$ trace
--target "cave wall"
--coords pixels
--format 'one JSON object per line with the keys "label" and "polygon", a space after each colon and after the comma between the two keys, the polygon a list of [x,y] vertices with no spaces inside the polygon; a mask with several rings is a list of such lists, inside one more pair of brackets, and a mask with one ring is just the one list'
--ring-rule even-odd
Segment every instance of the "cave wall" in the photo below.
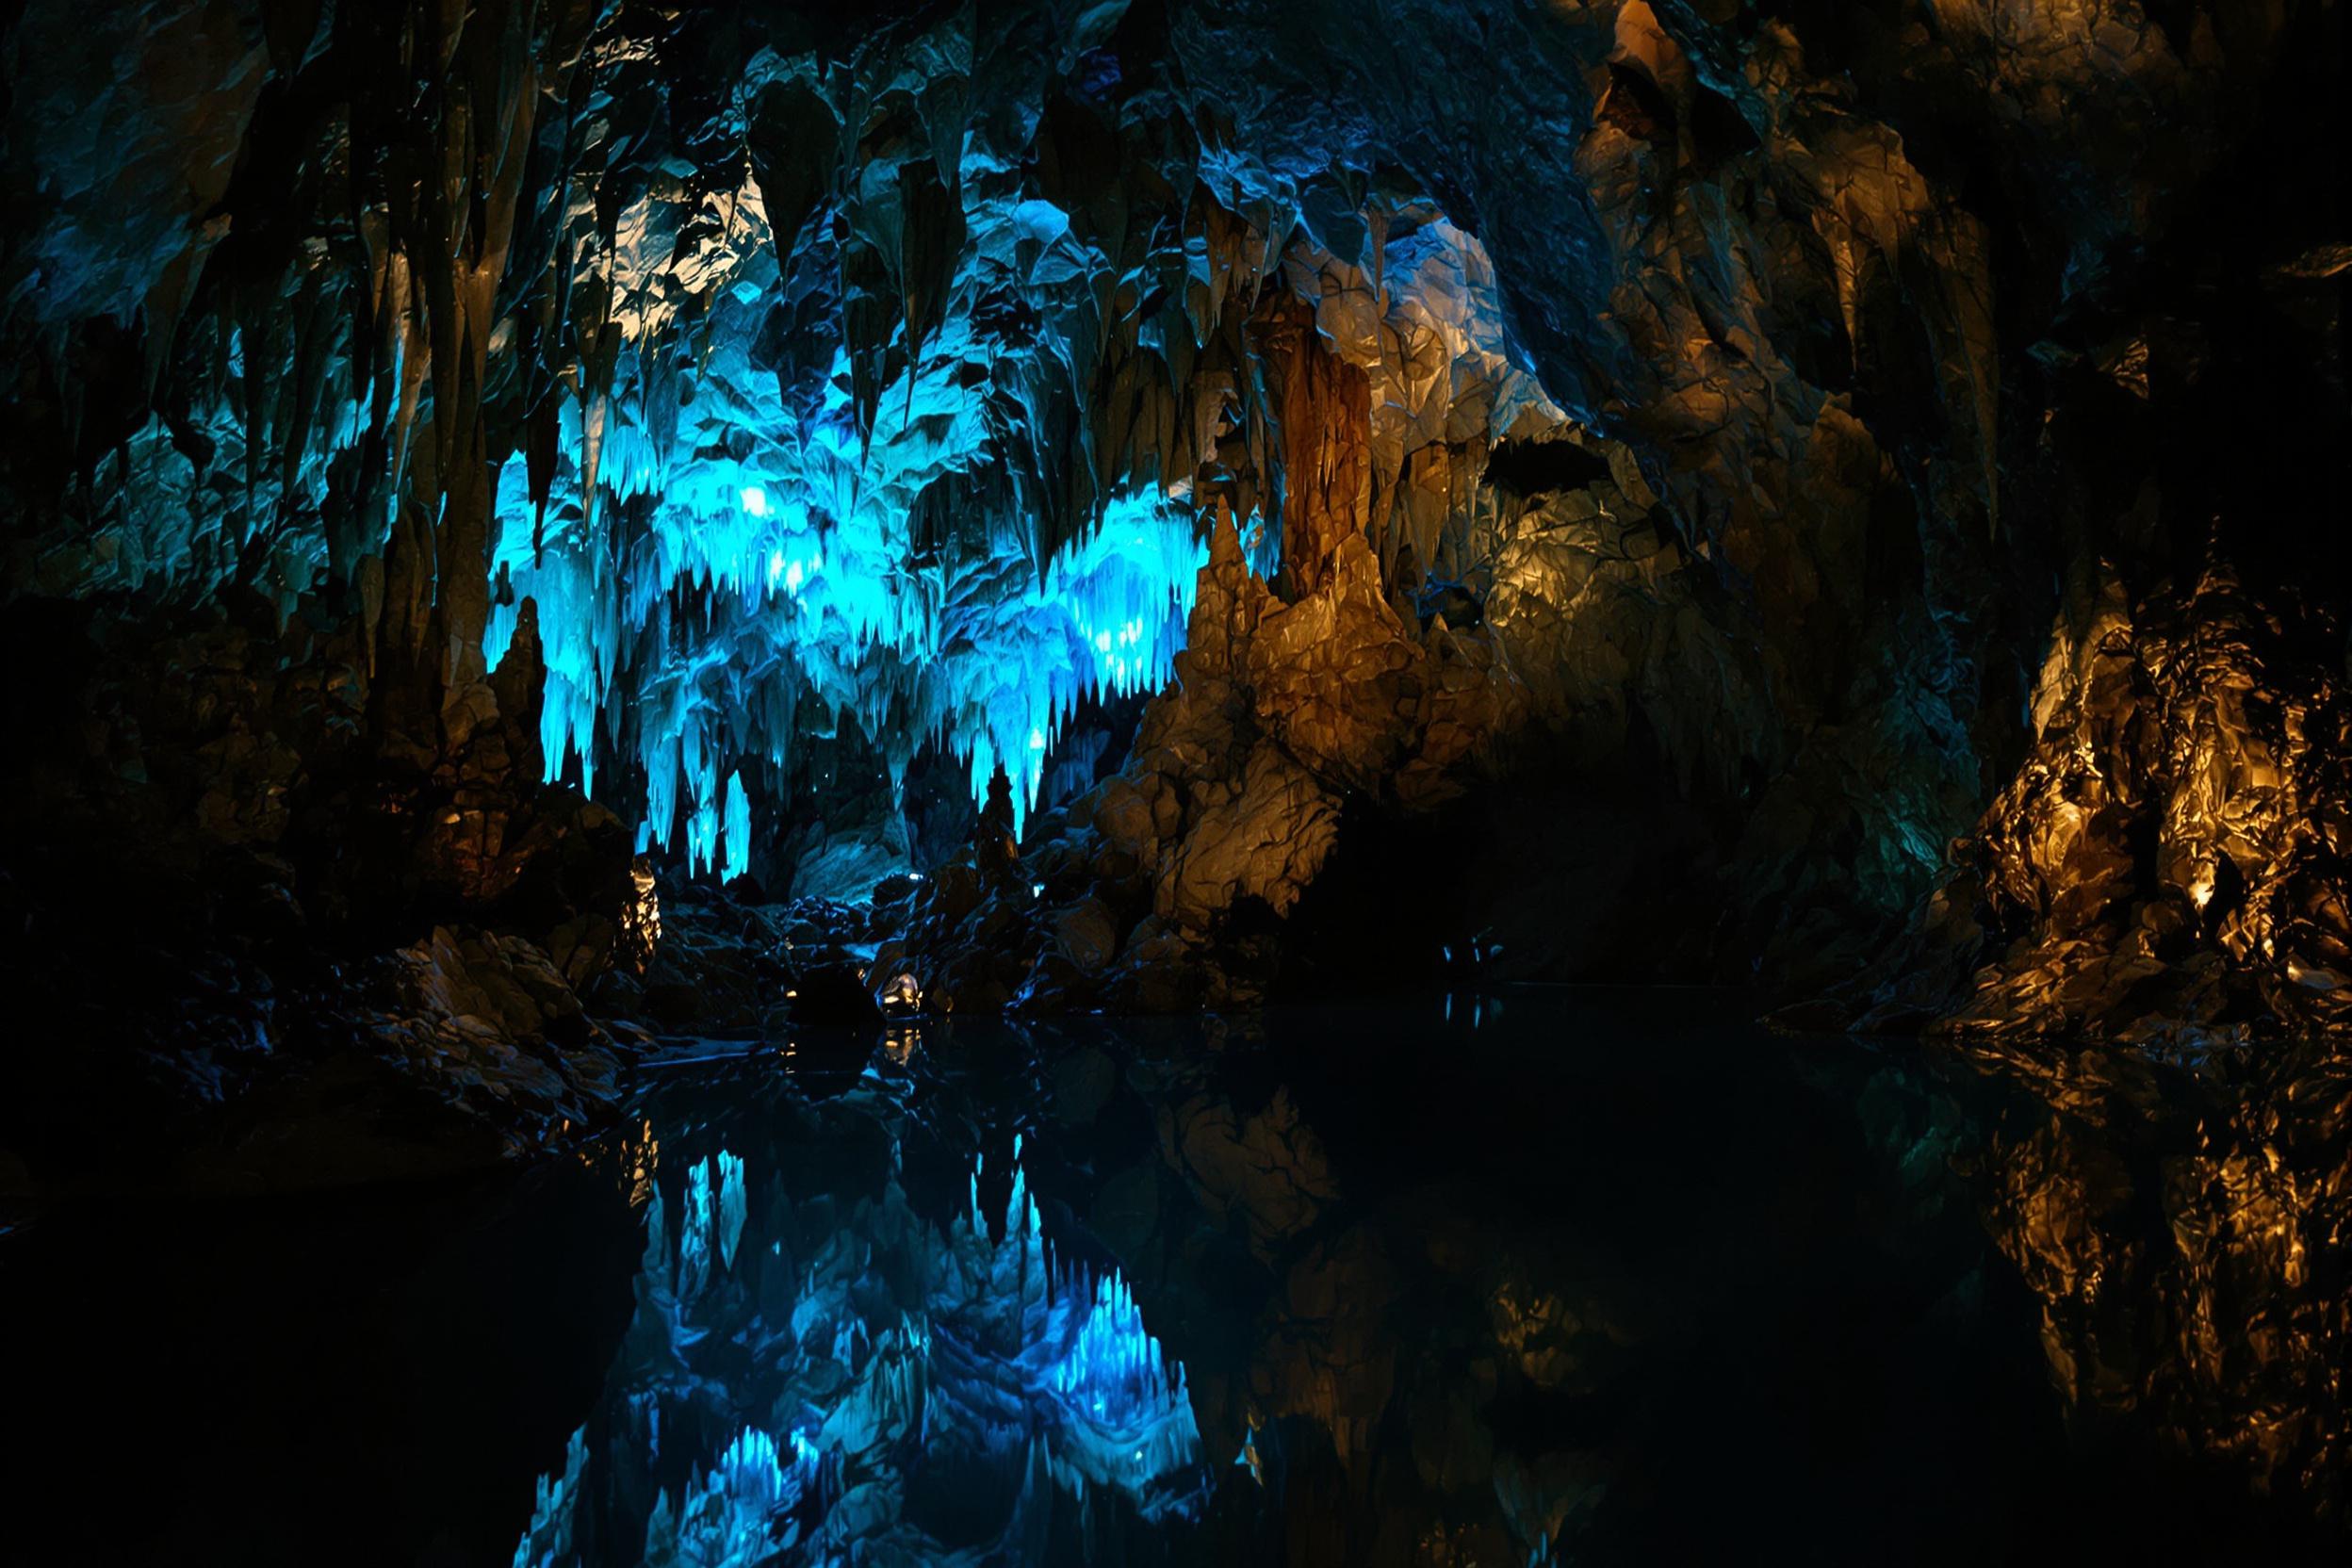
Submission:
{"label": "cave wall", "polygon": [[[42,738],[7,776],[9,896],[42,933],[27,970],[103,977],[102,889],[158,913],[149,973],[237,973],[210,989],[170,979],[146,1051],[304,959],[324,973],[435,941],[526,941],[572,995],[631,955],[632,858],[775,897],[923,867],[970,821],[975,842],[895,904],[891,954],[939,1004],[1175,1005],[1264,996],[1288,951],[1397,979],[1472,955],[1518,975],[1755,980],[1800,995],[1867,970],[1833,1016],[2055,1030],[2336,1023],[2345,927],[2338,802],[2345,547],[2320,520],[2344,493],[2342,184],[2295,174],[2342,141],[2335,6],[1643,3],[1487,7],[1253,3],[671,9],[622,0],[445,8],[165,0],[104,12],[34,0],[7,24],[5,588],[16,733]],[[1150,694],[1124,765],[1094,783],[1061,767],[1102,715]],[[291,915],[262,941],[223,889]]]}

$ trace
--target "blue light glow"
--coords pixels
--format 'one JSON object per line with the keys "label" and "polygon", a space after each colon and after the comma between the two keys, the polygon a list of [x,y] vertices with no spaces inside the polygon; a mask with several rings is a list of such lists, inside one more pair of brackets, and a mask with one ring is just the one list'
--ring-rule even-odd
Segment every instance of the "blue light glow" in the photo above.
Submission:
{"label": "blue light glow", "polygon": [[[778,236],[750,161],[688,177],[660,161],[612,212],[580,188],[550,220],[569,299],[565,343],[526,368],[512,314],[494,334],[492,599],[449,596],[444,678],[462,683],[508,653],[527,601],[537,605],[544,770],[637,814],[640,847],[680,850],[691,870],[728,878],[752,871],[754,825],[792,792],[800,743],[846,732],[871,745],[894,793],[926,747],[951,755],[980,800],[1001,766],[1022,831],[1080,705],[1161,687],[1185,634],[1210,508],[1231,506],[1252,569],[1271,574],[1281,552],[1282,435],[1243,324],[1277,291],[1309,304],[1327,347],[1371,376],[1369,530],[1381,550],[1461,574],[1481,512],[1468,482],[1482,440],[1554,431],[1564,420],[1511,343],[1490,258],[1424,197],[1380,193],[1379,224],[1305,222],[1298,172],[1214,142],[1182,151],[1168,172],[1180,206],[1152,220],[1066,210],[1042,193],[1032,144],[1048,84],[1039,78],[923,146],[860,148],[854,175]],[[375,350],[296,339],[292,317],[191,318],[184,354],[203,367],[185,437],[154,417],[104,458],[90,493],[106,502],[42,570],[67,585],[201,595],[233,575],[267,592],[284,617],[316,590],[412,621],[466,562],[432,560],[389,605],[381,570],[402,507],[448,503],[443,367],[416,283]],[[894,54],[838,73],[814,57],[764,62],[761,92],[795,80],[844,123],[927,73],[969,84],[975,39],[968,17],[944,54],[902,81]],[[325,265],[303,320],[375,319],[335,302],[381,282]],[[914,188],[941,193],[916,214]]]}
{"label": "blue light glow", "polygon": [[[625,215],[609,270],[620,288],[613,318],[625,343],[608,390],[565,398],[559,412],[554,471],[544,513],[520,461],[500,471],[495,567],[514,587],[483,629],[487,659],[503,656],[526,596],[536,600],[547,673],[541,731],[547,776],[598,789],[599,761],[618,757],[644,773],[641,848],[669,847],[682,830],[690,867],[734,876],[747,867],[752,810],[738,770],[786,771],[796,733],[851,722],[882,751],[895,783],[926,743],[964,763],[977,802],[1000,765],[1011,780],[1017,830],[1038,796],[1052,745],[1082,701],[1152,690],[1168,679],[1207,551],[1188,500],[1168,497],[1146,466],[1076,502],[1033,493],[1070,455],[1043,415],[1075,390],[1055,356],[1097,341],[1106,259],[1078,243],[1059,208],[1028,195],[975,143],[965,170],[964,237],[943,318],[909,353],[904,328],[890,348],[895,378],[861,404],[858,360],[839,319],[811,321],[794,351],[826,369],[791,385],[770,365],[768,317],[801,274],[775,248],[756,186],[705,214],[721,237],[692,270],[673,261],[658,206]],[[1015,299],[1039,335],[1009,358],[995,321]],[[690,292],[704,312],[689,345],[674,326]]]}

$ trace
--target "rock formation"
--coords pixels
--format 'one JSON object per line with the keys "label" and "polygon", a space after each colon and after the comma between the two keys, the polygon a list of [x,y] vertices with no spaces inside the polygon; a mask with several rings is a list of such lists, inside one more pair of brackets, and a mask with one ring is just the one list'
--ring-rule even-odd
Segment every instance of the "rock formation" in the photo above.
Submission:
{"label": "rock formation", "polygon": [[[1315,973],[1396,981],[1469,959],[1520,976],[1740,981],[1840,1024],[2138,1038],[2340,1033],[2346,1023],[2344,547],[2344,211],[2331,183],[2291,173],[2342,140],[2342,15],[2331,3],[1614,0],[1511,8],[1246,0],[684,10],[633,0],[324,7],[295,0],[32,1],[8,20],[0,504],[8,685],[9,977],[87,1045],[12,1047],[11,1083],[80,1073],[159,1085],[158,1118],[342,1070],[343,1018],[503,1139],[589,1119],[629,1030],[743,1029],[854,986],[936,1009],[1230,1006]],[[0,1139],[70,1164],[88,1130],[8,1125]],[[647,946],[644,874],[669,892],[668,953]]]}

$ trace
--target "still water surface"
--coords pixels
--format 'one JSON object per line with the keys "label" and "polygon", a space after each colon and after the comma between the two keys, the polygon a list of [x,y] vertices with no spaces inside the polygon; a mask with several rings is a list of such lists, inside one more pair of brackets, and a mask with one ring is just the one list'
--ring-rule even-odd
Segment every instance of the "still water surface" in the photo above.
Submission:
{"label": "still water surface", "polygon": [[1538,1563],[2199,1560],[2317,1558],[2342,1444],[2340,1370],[2343,1259],[2321,1235],[2294,1263],[2262,1195],[2230,1130],[2267,1087],[2226,1068],[2067,1054],[2009,1058],[1769,1035],[1702,993],[1512,991],[1206,1020],[938,1025],[876,1039],[823,1037],[645,1073],[628,1131],[523,1177],[195,1210],[70,1216],[6,1242],[19,1436],[36,1440],[18,1522],[91,1495],[83,1560],[266,1563]]}

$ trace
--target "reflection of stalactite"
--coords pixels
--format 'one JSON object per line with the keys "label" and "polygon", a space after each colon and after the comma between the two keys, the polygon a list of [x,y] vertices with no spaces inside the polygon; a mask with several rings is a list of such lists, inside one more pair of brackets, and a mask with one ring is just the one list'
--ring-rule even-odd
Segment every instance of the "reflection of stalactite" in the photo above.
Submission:
{"label": "reflection of stalactite", "polygon": [[820,1475],[816,1456],[795,1434],[792,1462],[785,1462],[773,1437],[748,1428],[740,1433],[707,1471],[697,1464],[674,1507],[668,1491],[660,1492],[646,1525],[642,1562],[648,1568],[752,1568],[796,1545],[801,1529],[792,1515]]}
{"label": "reflection of stalactite", "polygon": [[[610,1441],[541,1482],[537,1511],[514,1560],[521,1568],[568,1568],[580,1541],[644,1541],[646,1562],[754,1563],[804,1536],[836,1551],[884,1534],[902,1541],[916,1527],[893,1508],[877,1516],[873,1497],[906,1494],[915,1459],[927,1453],[949,1473],[975,1462],[1021,1478],[1007,1544],[1044,1524],[1056,1494],[1078,1501],[1105,1491],[1147,1521],[1194,1517],[1207,1478],[1183,1367],[1166,1357],[1123,1279],[1055,1257],[1020,1168],[999,1225],[979,1210],[975,1168],[971,1209],[940,1229],[915,1220],[895,1187],[855,1209],[853,1229],[840,1231],[831,1199],[815,1202],[813,1234],[773,1181],[755,1205],[743,1160],[726,1151],[687,1168],[674,1239],[658,1191],[649,1204],[635,1328],[605,1387]],[[692,1462],[683,1489],[647,1488],[645,1481],[664,1445],[727,1434],[725,1447]],[[869,1502],[837,1514],[833,1504],[861,1486]]]}
{"label": "reflection of stalactite", "polygon": [[542,1477],[537,1483],[533,1515],[514,1553],[513,1568],[558,1568],[574,1560],[575,1544],[573,1533],[587,1457],[584,1427],[573,1432],[567,1445],[564,1469],[561,1475]]}

